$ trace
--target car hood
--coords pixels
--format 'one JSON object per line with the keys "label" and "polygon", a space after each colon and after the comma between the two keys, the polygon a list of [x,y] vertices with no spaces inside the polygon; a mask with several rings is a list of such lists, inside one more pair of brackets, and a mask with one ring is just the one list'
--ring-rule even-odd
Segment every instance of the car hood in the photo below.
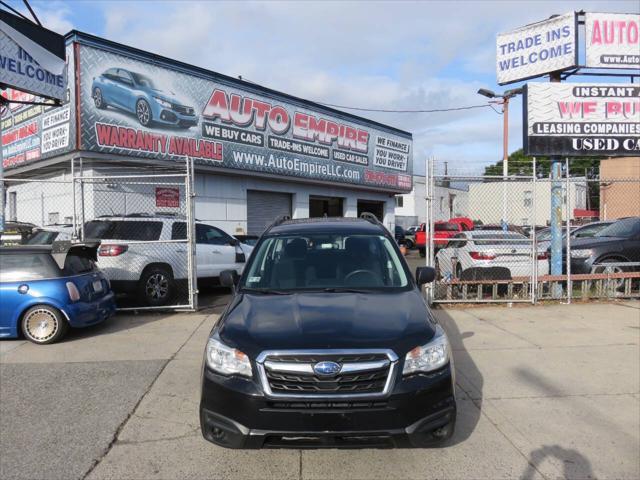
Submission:
{"label": "car hood", "polygon": [[174,92],[168,92],[161,89],[151,88],[153,89],[149,89],[151,94],[156,97],[160,98],[173,104],[184,105],[184,103],[176,98]]}
{"label": "car hood", "polygon": [[288,349],[342,349],[365,348],[391,348],[399,357],[416,346],[426,344],[435,334],[435,325],[429,320],[430,314],[418,290],[401,292],[385,293],[346,293],[310,292],[282,295],[241,294],[235,297],[217,332],[225,344],[240,349],[253,359],[263,350]]}

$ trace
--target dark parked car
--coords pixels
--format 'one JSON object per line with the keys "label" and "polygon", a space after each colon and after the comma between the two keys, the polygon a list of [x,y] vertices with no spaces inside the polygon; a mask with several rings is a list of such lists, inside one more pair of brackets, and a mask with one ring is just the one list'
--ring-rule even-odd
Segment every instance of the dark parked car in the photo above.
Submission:
{"label": "dark parked car", "polygon": [[256,245],[259,238],[259,236],[255,235],[234,235],[234,237],[242,243],[246,245],[252,246],[252,247]]}
{"label": "dark parked car", "polygon": [[134,114],[142,126],[150,126],[155,124],[176,126],[180,128],[189,128],[198,124],[198,118],[193,107],[185,104],[176,98],[174,93],[163,90],[148,76],[121,68],[111,68],[93,79],[91,91],[95,107],[99,109],[105,109],[109,106]]}
{"label": "dark parked car", "polygon": [[24,244],[32,234],[33,230],[36,226],[31,223],[12,221],[7,221],[4,226],[4,230],[0,233],[0,246],[7,245],[17,245]]}
{"label": "dark parked car", "polygon": [[[576,274],[606,271],[613,273],[638,270],[637,266],[625,266],[624,263],[633,262],[640,262],[640,217],[630,217],[615,222],[596,233],[593,237],[577,238],[571,242],[571,273]],[[563,249],[563,256],[566,260],[566,245]]]}
{"label": "dark parked car", "polygon": [[240,279],[232,272],[223,272],[222,283],[234,287],[233,299],[211,332],[203,366],[200,416],[202,433],[208,441],[229,448],[296,447],[328,447],[422,447],[446,441],[453,433],[456,416],[450,346],[444,331],[433,318],[420,291],[420,285],[433,280],[434,270],[418,266],[414,279],[391,234],[374,219],[317,219],[278,221],[263,234]]}
{"label": "dark parked car", "polygon": [[414,234],[410,233],[399,226],[395,226],[395,233],[394,237],[398,245],[403,245],[410,249],[415,248],[415,238]]}
{"label": "dark parked car", "polygon": [[15,338],[21,332],[29,340],[38,344],[47,344],[59,341],[70,327],[83,327],[99,323],[110,317],[115,311],[114,295],[106,278],[97,268],[95,263],[98,244],[72,244],[68,242],[57,242],[52,245],[0,247],[0,338]]}

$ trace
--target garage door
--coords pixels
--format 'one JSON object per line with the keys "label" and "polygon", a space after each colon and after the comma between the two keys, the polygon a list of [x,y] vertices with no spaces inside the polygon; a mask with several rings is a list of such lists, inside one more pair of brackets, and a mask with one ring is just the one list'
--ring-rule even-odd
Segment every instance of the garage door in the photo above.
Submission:
{"label": "garage door", "polygon": [[291,194],[251,190],[247,190],[247,227],[249,235],[261,235],[264,231],[277,217],[285,215],[291,216],[292,210],[292,199]]}

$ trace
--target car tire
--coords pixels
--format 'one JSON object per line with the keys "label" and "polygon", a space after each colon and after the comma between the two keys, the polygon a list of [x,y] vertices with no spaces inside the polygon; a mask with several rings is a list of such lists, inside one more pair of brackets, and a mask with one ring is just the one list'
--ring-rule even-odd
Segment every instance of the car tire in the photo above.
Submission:
{"label": "car tire", "polygon": [[462,275],[463,270],[461,264],[459,263],[456,264],[455,273],[455,278],[458,280],[460,280]]}
{"label": "car tire", "polygon": [[420,247],[419,252],[420,257],[425,258],[426,256],[426,250],[421,248]]}
{"label": "car tire", "polygon": [[94,90],[93,94],[93,98],[95,107],[101,110],[102,110],[106,109],[108,105],[107,104],[103,97],[102,92],[100,88],[96,87]]}
{"label": "car tire", "polygon": [[410,250],[414,248],[415,246],[414,242],[410,239],[405,239],[405,246]]}
{"label": "car tire", "polygon": [[171,273],[166,267],[152,267],[145,270],[139,281],[139,295],[148,306],[162,306],[167,305],[173,296],[175,289],[175,282]]}
{"label": "car tire", "polygon": [[57,309],[48,305],[37,305],[30,308],[22,315],[21,324],[22,332],[26,339],[36,344],[44,345],[54,343],[62,339],[68,330],[69,326],[62,313]]}
{"label": "car tire", "polygon": [[[624,273],[625,269],[616,264],[622,263],[625,261],[620,259],[612,258],[607,258],[602,260],[598,260],[594,263],[600,264],[597,266],[593,266],[591,270],[591,274],[608,273],[613,274]],[[618,279],[615,283],[615,288],[619,291],[624,289],[624,279]],[[606,264],[615,264],[610,266]]]}
{"label": "car tire", "polygon": [[138,120],[141,125],[147,127],[152,124],[152,115],[151,108],[148,102],[143,99],[139,99],[136,103],[136,116]]}

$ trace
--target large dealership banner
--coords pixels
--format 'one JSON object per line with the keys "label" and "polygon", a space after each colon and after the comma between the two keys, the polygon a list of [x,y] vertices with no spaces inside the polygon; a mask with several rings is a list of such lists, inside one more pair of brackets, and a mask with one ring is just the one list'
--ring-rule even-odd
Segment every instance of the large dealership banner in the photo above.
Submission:
{"label": "large dealership banner", "polygon": [[627,69],[640,68],[640,14],[608,13],[585,13],[586,66],[596,68],[606,68]]}
{"label": "large dealership banner", "polygon": [[360,122],[352,117],[335,115],[301,102],[244,87],[230,81],[222,82],[201,74],[190,74],[156,65],[117,53],[83,45],[80,52],[81,106],[81,149],[113,154],[178,161],[191,156],[197,163],[232,169],[350,184],[365,185],[392,191],[410,191],[412,187],[412,140],[409,134],[403,135],[394,130],[375,127],[365,121]]}
{"label": "large dealership banner", "polygon": [[564,70],[577,66],[578,62],[577,33],[577,15],[573,12],[563,15],[522,27],[514,31],[497,35],[496,48],[496,67],[498,84],[502,85],[540,76],[551,72]]}
{"label": "large dealership banner", "polygon": [[533,83],[525,85],[524,114],[524,154],[533,155],[588,156],[640,156],[640,85],[624,84]]}
{"label": "large dealership banner", "polygon": [[[10,103],[8,108],[4,109],[0,118],[2,135],[3,164],[5,169],[22,166],[37,161],[66,153],[75,147],[76,140],[74,103],[75,89],[74,82],[70,82],[65,92],[64,103],[59,107]],[[11,100],[23,102],[42,102],[43,98],[21,91],[10,88],[0,91],[1,95]],[[74,64],[71,45],[67,48],[68,70],[73,73]]]}

